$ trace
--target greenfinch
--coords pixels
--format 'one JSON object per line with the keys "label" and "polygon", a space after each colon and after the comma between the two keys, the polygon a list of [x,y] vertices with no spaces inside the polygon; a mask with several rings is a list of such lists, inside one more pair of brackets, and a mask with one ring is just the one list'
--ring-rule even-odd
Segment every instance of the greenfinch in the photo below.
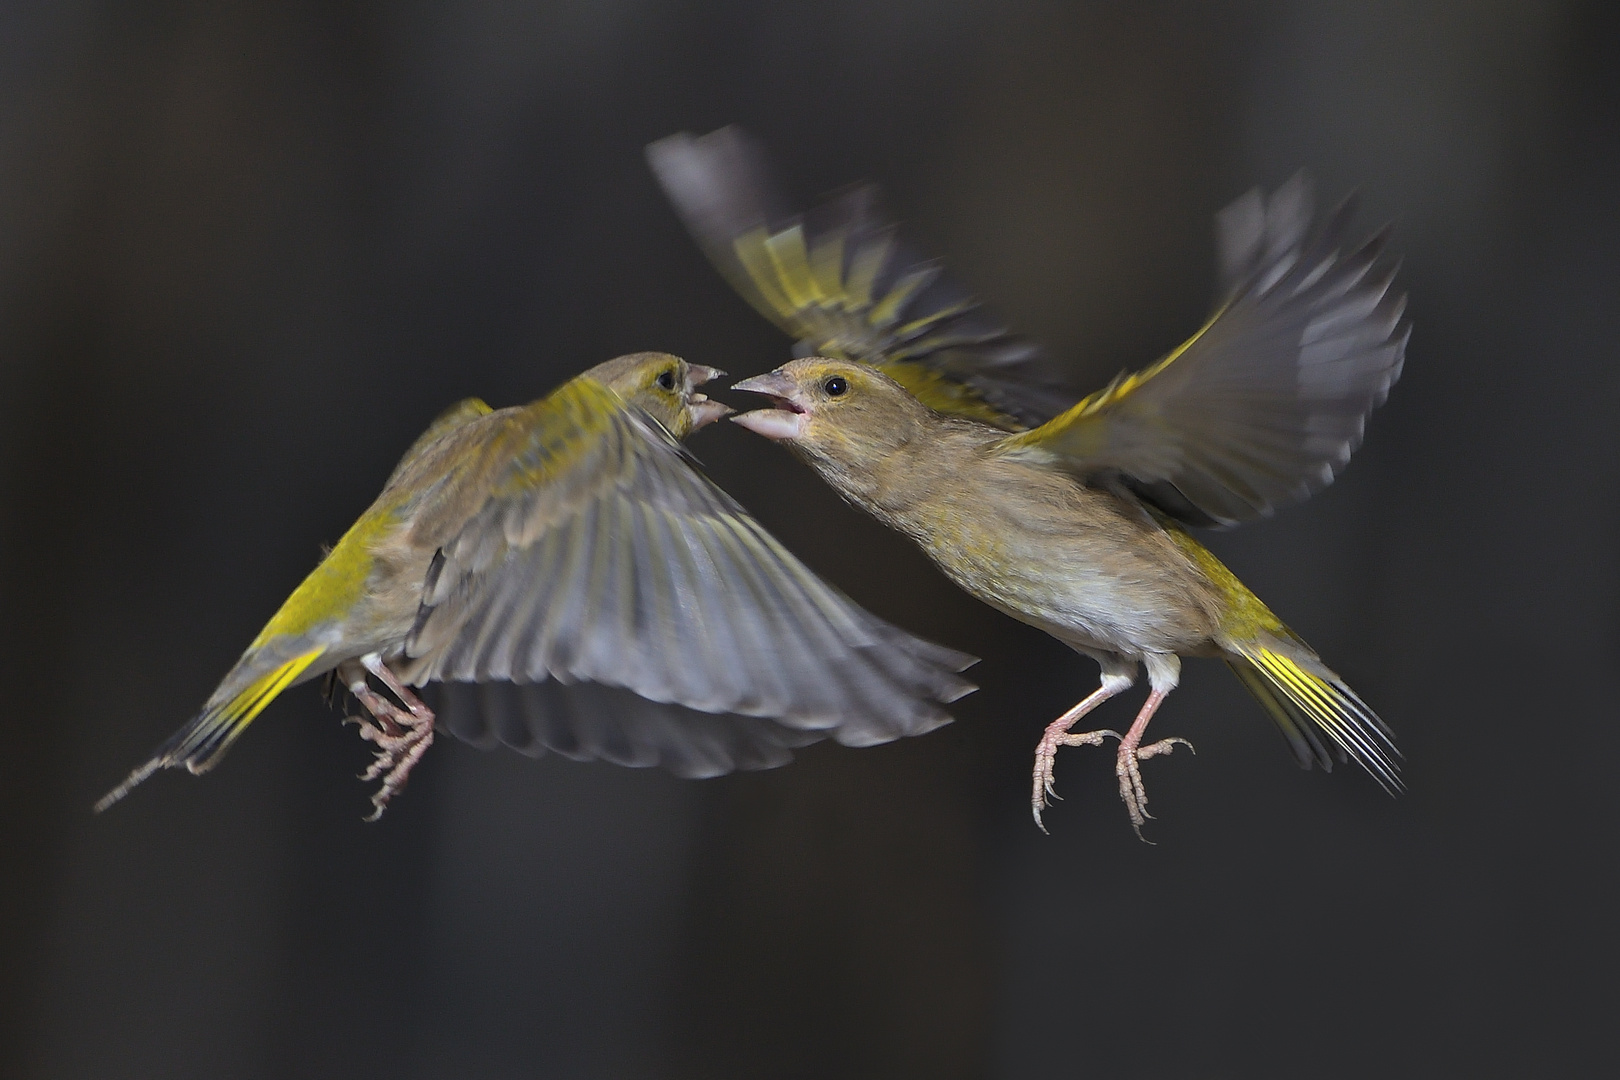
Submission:
{"label": "greenfinch", "polygon": [[816,577],[696,467],[680,440],[732,411],[696,390],[721,373],[662,353],[637,353],[600,364],[530,405],[495,410],[473,398],[450,408],[407,450],[378,497],[262,630],[196,716],[96,806],[104,810],[161,767],[210,770],[258,714],[284,689],[322,675],[351,694],[363,711],[356,721],[377,755],[362,779],[379,782],[372,818],[379,816],[433,741],[436,715],[413,690],[433,681],[450,684],[446,704],[461,707],[448,728],[471,741],[639,765],[662,764],[685,776],[781,764],[794,748],[828,735],[848,745],[866,745],[926,731],[950,719],[941,707],[974,688],[958,675],[973,659],[914,637],[866,612]]}
{"label": "greenfinch", "polygon": [[[1007,355],[1009,336],[967,298],[942,290],[939,268],[902,251],[866,196],[842,196],[803,216],[774,216],[758,151],[732,128],[698,139],[680,135],[655,147],[655,169],[699,242],[746,296],[801,339],[798,351],[811,354],[733,388],[768,395],[774,406],[731,418],[790,448],[852,504],[913,539],[955,583],[989,605],[1054,636],[1101,665],[1100,686],[1047,727],[1036,749],[1030,804],[1037,826],[1051,796],[1057,749],[1116,739],[1118,788],[1138,837],[1149,813],[1139,762],[1189,744],[1177,737],[1142,745],[1147,724],[1179,680],[1181,656],[1222,658],[1276,723],[1302,768],[1354,759],[1393,795],[1402,788],[1393,734],[1366,703],[1187,530],[1194,525],[1230,526],[1265,516],[1331,482],[1361,440],[1365,421],[1400,375],[1410,327],[1382,256],[1384,234],[1347,249],[1348,203],[1313,234],[1310,187],[1298,176],[1269,197],[1250,192],[1217,216],[1221,300],[1200,331],[1164,358],[1063,409],[1046,411],[1051,387],[1021,397],[999,379],[1008,368],[974,369],[974,358]],[[1133,685],[1141,665],[1152,689],[1127,733],[1071,730],[1092,709]]]}

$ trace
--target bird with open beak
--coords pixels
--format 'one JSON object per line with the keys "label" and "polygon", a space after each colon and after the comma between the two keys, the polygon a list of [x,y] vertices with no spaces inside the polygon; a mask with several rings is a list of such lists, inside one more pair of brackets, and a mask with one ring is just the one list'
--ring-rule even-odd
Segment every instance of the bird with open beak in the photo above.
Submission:
{"label": "bird with open beak", "polygon": [[[929,730],[950,719],[941,706],[974,688],[957,675],[973,658],[920,640],[876,618],[821,581],[699,470],[680,441],[732,411],[697,389],[723,373],[662,353],[638,353],[603,362],[530,405],[497,410],[472,398],[445,411],[407,451],[377,498],[263,629],[196,716],[97,805],[104,810],[161,767],[210,770],[267,704],[292,685],[326,674],[358,702],[360,733],[377,748],[364,780],[382,782],[372,801],[377,818],[433,741],[436,715],[413,690],[430,682],[510,692],[458,694],[456,700],[502,714],[451,725],[451,731],[525,750],[665,767],[693,776],[782,763],[793,748],[826,737],[861,746]],[[566,703],[545,691],[558,686],[603,690]]]}
{"label": "bird with open beak", "polygon": [[[958,585],[987,604],[1056,637],[1101,665],[1100,686],[1048,726],[1036,749],[1031,798],[1038,826],[1052,790],[1056,750],[1116,739],[1119,792],[1138,835],[1149,813],[1139,762],[1188,744],[1178,737],[1142,744],[1149,721],[1178,682],[1182,656],[1223,658],[1274,720],[1303,768],[1354,759],[1392,794],[1401,788],[1393,736],[1370,708],[1187,530],[1251,522],[1330,483],[1359,443],[1366,419],[1399,376],[1410,326],[1381,256],[1384,235],[1347,247],[1348,203],[1313,232],[1310,187],[1298,176],[1268,197],[1252,191],[1218,215],[1221,299],[1203,329],[1159,361],[1076,402],[1054,384],[1038,348],[1008,332],[932,261],[917,258],[878,214],[872,188],[853,188],[802,215],[783,213],[760,150],[735,127],[702,136],[674,135],[648,147],[653,169],[699,244],[743,296],[797,339],[798,360],[733,387],[768,396],[773,407],[732,417],[736,422],[791,449],[852,504],[908,536]],[[1071,730],[1092,709],[1131,686],[1144,666],[1152,690],[1127,732]]]}

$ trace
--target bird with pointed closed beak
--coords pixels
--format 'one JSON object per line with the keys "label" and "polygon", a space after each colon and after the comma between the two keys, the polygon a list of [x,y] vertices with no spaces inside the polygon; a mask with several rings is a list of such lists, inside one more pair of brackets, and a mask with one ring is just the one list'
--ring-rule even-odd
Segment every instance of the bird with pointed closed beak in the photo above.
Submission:
{"label": "bird with pointed closed beak", "polygon": [[[1181,657],[1222,658],[1273,719],[1303,768],[1354,759],[1392,794],[1402,788],[1392,734],[1370,707],[1188,530],[1254,520],[1331,482],[1361,439],[1366,418],[1400,376],[1409,329],[1391,270],[1381,264],[1384,235],[1345,247],[1349,202],[1313,232],[1310,188],[1299,176],[1268,197],[1251,191],[1217,217],[1222,288],[1214,313],[1192,338],[1144,370],[1122,376],[1079,402],[1056,385],[1037,347],[1010,334],[932,261],[917,258],[878,213],[873,188],[853,188],[804,214],[785,213],[759,148],[736,127],[702,136],[676,135],[648,147],[653,169],[699,244],[743,296],[797,339],[795,361],[733,387],[767,396],[773,405],[731,419],[791,449],[850,503],[913,539],[954,583],[994,608],[1037,627],[1099,663],[1101,685],[1047,727],[1035,751],[1031,803],[1037,826],[1052,796],[1057,749],[1115,741],[1118,788],[1137,836],[1149,815],[1140,762],[1189,744],[1179,737],[1143,744],[1147,725],[1180,678]],[[1131,686],[1145,666],[1151,692],[1126,733],[1072,730],[1090,711]]]}
{"label": "bird with pointed closed beak", "polygon": [[[409,448],[377,498],[267,624],[195,717],[96,806],[102,811],[162,767],[207,772],[272,700],[289,687],[325,674],[360,704],[359,731],[377,750],[363,780],[380,781],[371,818],[379,817],[433,741],[437,718],[413,688],[441,681],[478,714],[450,727],[476,742],[640,765],[661,764],[689,777],[781,764],[795,747],[826,737],[861,746],[927,731],[950,719],[941,707],[974,688],[957,675],[973,658],[914,637],[871,615],[816,577],[698,469],[680,441],[732,411],[696,389],[723,373],[662,353],[637,353],[599,364],[531,405],[495,410],[474,398],[450,408]],[[554,692],[572,687],[589,692],[565,702]]]}

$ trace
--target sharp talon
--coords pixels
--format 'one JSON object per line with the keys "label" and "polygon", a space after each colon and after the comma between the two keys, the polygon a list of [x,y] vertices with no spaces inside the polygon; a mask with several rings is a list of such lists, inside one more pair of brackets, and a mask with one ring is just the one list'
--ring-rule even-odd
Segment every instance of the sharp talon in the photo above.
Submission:
{"label": "sharp talon", "polygon": [[1110,675],[1104,678],[1098,688],[1068,711],[1048,725],[1036,749],[1032,805],[1034,820],[1043,833],[1047,832],[1042,817],[1042,809],[1051,801],[1061,801],[1055,790],[1055,756],[1060,746],[1100,745],[1107,737],[1122,738],[1116,731],[1101,730],[1075,735],[1069,730],[1083,717],[1103,702],[1130,685],[1129,676]]}
{"label": "sharp talon", "polygon": [[1171,737],[1138,749],[1136,756],[1140,760],[1171,753],[1176,744],[1184,745],[1192,752],[1196,754],[1196,750],[1188,740],[1178,737]]}

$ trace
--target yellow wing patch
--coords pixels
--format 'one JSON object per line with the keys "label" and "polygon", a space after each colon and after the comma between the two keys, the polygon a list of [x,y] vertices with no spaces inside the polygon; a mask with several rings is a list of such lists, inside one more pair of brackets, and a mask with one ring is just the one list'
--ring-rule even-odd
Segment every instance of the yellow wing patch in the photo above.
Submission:
{"label": "yellow wing patch", "polygon": [[1106,446],[1106,434],[1099,415],[1117,406],[1150,380],[1163,372],[1179,359],[1205,335],[1226,310],[1223,305],[1195,334],[1165,356],[1148,367],[1133,373],[1121,373],[1102,389],[1091,394],[1063,413],[1037,428],[1010,436],[1001,443],[1002,449],[1040,448],[1059,439],[1063,439],[1065,456],[1079,458],[1100,454]]}
{"label": "yellow wing patch", "polygon": [[989,405],[970,385],[952,379],[923,364],[904,361],[897,361],[876,365],[878,369],[898,383],[924,404],[937,412],[976,420],[1004,429],[1017,426],[1017,421]]}

